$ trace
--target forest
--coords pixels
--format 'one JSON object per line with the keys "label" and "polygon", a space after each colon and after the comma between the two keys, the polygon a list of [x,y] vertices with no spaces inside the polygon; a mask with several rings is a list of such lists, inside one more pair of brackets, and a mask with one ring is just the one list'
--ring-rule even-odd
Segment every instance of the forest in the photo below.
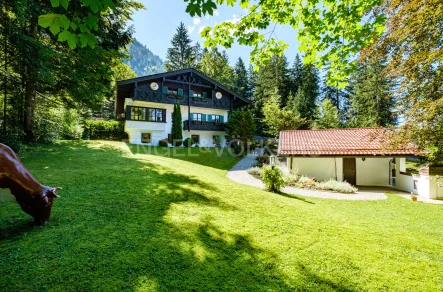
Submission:
{"label": "forest", "polygon": [[[326,10],[334,12],[323,17],[323,22],[310,23],[311,15],[321,19],[316,10],[305,10],[299,15],[292,13],[298,4],[284,6],[289,14],[277,13],[273,4],[261,4],[260,8],[245,1],[241,3],[251,12],[236,24],[222,23],[202,31],[201,35],[205,40],[204,45],[191,42],[185,24],[180,22],[163,65],[160,58],[146,56],[147,49],[133,38],[133,28],[127,25],[133,12],[145,8],[139,2],[126,0],[112,1],[92,0],[72,1],[64,0],[2,1],[0,20],[1,137],[2,141],[50,142],[59,139],[79,139],[85,136],[85,126],[91,118],[107,120],[123,120],[113,114],[113,102],[117,80],[158,72],[193,67],[251,99],[252,103],[248,110],[252,111],[258,135],[275,137],[281,129],[318,129],[344,127],[385,127],[392,130],[391,140],[395,143],[407,139],[428,150],[431,161],[442,161],[443,115],[442,43],[443,3],[435,0],[424,3],[417,0],[403,1],[361,1],[355,6],[325,6]],[[254,27],[267,28],[273,23],[291,24],[298,32],[301,43],[300,52],[294,60],[288,60],[284,53],[285,45],[271,37],[267,38]],[[254,47],[248,67],[240,57],[232,68],[226,51],[234,41]],[[191,15],[212,15],[216,3],[211,0],[204,3],[193,0],[188,2],[187,12]],[[364,15],[368,20],[365,26],[357,25]],[[344,32],[348,35],[346,43],[339,41]],[[345,26],[339,19],[348,21]],[[139,62],[144,57],[150,60]],[[348,11],[359,11],[355,15]]]}

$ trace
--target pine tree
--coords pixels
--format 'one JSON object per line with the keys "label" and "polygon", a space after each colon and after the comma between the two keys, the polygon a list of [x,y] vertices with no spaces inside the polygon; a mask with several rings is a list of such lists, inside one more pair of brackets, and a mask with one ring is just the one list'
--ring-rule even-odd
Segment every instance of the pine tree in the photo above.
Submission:
{"label": "pine tree", "polygon": [[320,129],[339,128],[341,124],[340,122],[340,118],[339,111],[335,105],[328,99],[326,97],[322,103],[319,109],[319,111],[318,116],[315,122],[315,128]]}
{"label": "pine tree", "polygon": [[315,115],[316,111],[316,102],[318,98],[319,94],[319,82],[318,69],[312,64],[304,64],[302,72],[302,82],[295,97],[294,112],[300,115],[301,117],[311,121],[314,120]]}
{"label": "pine tree", "polygon": [[177,147],[181,145],[183,140],[182,119],[181,112],[180,103],[178,102],[174,104],[174,109],[172,115],[172,122],[171,133],[174,145],[175,146]]}
{"label": "pine tree", "polygon": [[176,33],[171,41],[172,47],[167,49],[167,53],[165,65],[166,71],[172,71],[185,68],[194,67],[196,60],[196,53],[195,48],[192,44],[192,40],[189,38],[188,31],[184,23],[181,22],[176,31]]}
{"label": "pine tree", "polygon": [[252,65],[250,65],[248,69],[248,87],[247,85],[248,91],[247,96],[250,100],[253,97],[256,85],[257,76],[257,72],[254,70]]}
{"label": "pine tree", "polygon": [[350,106],[348,116],[347,127],[372,127],[381,126],[383,127],[396,124],[396,117],[394,113],[394,101],[390,92],[392,86],[391,82],[383,72],[385,67],[383,62],[375,60],[366,60],[366,62],[358,66],[358,70],[351,80],[352,92],[349,99]]}
{"label": "pine tree", "polygon": [[295,58],[293,66],[290,73],[291,73],[290,77],[291,81],[291,90],[289,90],[293,93],[294,97],[297,93],[300,86],[302,82],[302,76],[303,64],[301,59],[299,55],[297,54]]}
{"label": "pine tree", "polygon": [[238,92],[241,96],[246,97],[248,96],[249,88],[248,89],[249,84],[248,77],[248,73],[246,69],[243,61],[241,57],[240,56],[236,63],[234,69],[235,77],[234,86],[234,90]]}

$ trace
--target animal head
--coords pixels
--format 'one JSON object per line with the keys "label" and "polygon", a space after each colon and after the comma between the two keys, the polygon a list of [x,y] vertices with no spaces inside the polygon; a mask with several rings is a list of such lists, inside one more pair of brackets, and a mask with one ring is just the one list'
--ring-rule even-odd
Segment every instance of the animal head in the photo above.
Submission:
{"label": "animal head", "polygon": [[30,204],[26,204],[26,208],[29,209],[27,213],[34,217],[35,222],[39,224],[49,221],[51,213],[52,206],[55,198],[59,198],[60,196],[56,194],[56,191],[60,190],[60,187],[52,188],[48,187],[44,187],[43,191],[40,192],[34,196],[34,202]]}

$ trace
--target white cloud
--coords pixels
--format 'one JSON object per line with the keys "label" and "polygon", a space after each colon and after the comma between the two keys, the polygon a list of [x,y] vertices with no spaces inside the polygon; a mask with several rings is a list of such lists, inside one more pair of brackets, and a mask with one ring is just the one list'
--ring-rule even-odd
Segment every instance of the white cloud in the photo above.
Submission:
{"label": "white cloud", "polygon": [[188,30],[189,34],[192,34],[196,27],[197,26],[188,26]]}
{"label": "white cloud", "polygon": [[194,18],[193,20],[193,24],[196,25],[198,25],[200,23],[201,19],[199,18]]}
{"label": "white cloud", "polygon": [[220,14],[218,10],[214,10],[213,13],[214,16],[219,16]]}

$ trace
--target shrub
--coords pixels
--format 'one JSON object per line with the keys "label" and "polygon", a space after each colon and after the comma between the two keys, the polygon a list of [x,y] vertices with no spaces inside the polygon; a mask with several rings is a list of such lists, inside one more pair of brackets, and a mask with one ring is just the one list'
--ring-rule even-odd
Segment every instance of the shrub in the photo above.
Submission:
{"label": "shrub", "polygon": [[159,140],[159,146],[162,147],[168,147],[168,140],[166,139],[161,139],[163,140]]}
{"label": "shrub", "polygon": [[183,141],[182,140],[178,140],[174,139],[172,144],[173,144],[174,147],[178,147],[182,145],[183,143]]}
{"label": "shrub", "polygon": [[234,146],[234,152],[237,156],[238,155],[242,154],[243,150],[242,144],[240,143],[236,143]]}
{"label": "shrub", "polygon": [[22,149],[23,145],[20,140],[19,137],[12,135],[0,135],[0,143],[2,143],[6,145],[11,148],[14,152],[18,153]]}
{"label": "shrub", "polygon": [[258,167],[252,167],[247,170],[248,174],[249,174],[257,178],[261,179],[262,171],[263,173],[262,168]]}
{"label": "shrub", "polygon": [[87,120],[85,124],[89,131],[89,138],[92,139],[115,140],[120,140],[125,139],[126,135],[124,132],[124,123],[117,121],[95,120]]}
{"label": "shrub", "polygon": [[280,168],[267,166],[263,168],[262,176],[261,177],[263,182],[268,190],[275,193],[279,193],[281,188],[285,185],[281,170],[279,169]]}
{"label": "shrub", "polygon": [[190,138],[186,138],[183,142],[184,147],[191,147],[194,143],[194,141]]}
{"label": "shrub", "polygon": [[301,176],[298,180],[298,184],[302,185],[302,187],[312,187],[316,185],[316,181],[312,178],[310,178],[306,176]]}
{"label": "shrub", "polygon": [[315,187],[320,190],[327,190],[339,192],[344,193],[354,193],[358,191],[358,189],[351,185],[347,182],[340,182],[332,179],[328,181],[320,182],[316,183]]}
{"label": "shrub", "polygon": [[269,155],[265,154],[266,155],[259,156],[258,155],[256,159],[257,161],[256,166],[261,167],[266,164],[269,164],[270,162]]}
{"label": "shrub", "polygon": [[300,177],[298,175],[294,174],[290,173],[292,174],[285,175],[284,178],[286,185],[292,186],[296,186]]}

